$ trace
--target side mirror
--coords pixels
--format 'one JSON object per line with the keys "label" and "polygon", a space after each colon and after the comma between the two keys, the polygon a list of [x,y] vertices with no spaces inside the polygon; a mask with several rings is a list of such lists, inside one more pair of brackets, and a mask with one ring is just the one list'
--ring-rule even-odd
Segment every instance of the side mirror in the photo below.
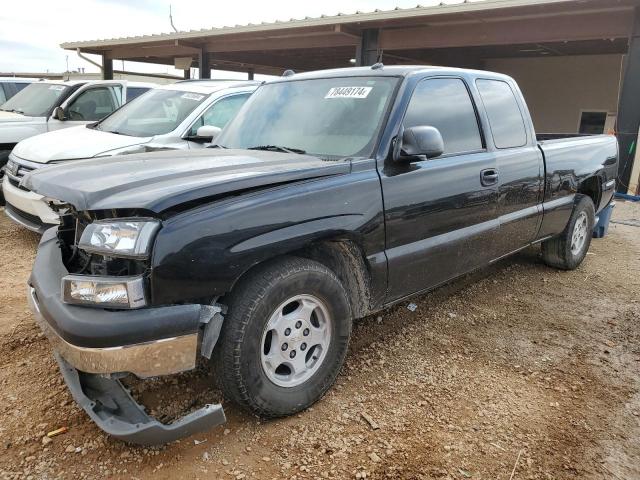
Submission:
{"label": "side mirror", "polygon": [[191,137],[191,140],[199,141],[203,142],[208,143],[212,142],[220,133],[222,129],[218,127],[209,125],[205,125],[198,128],[195,137]]}
{"label": "side mirror", "polygon": [[58,120],[62,121],[66,120],[66,117],[64,109],[59,106],[54,109],[53,113],[53,117]]}
{"label": "side mirror", "polygon": [[404,129],[402,136],[402,143],[400,149],[400,155],[395,159],[400,160],[404,157],[412,157],[424,155],[428,158],[434,158],[443,154],[444,150],[444,144],[442,136],[437,128],[429,126],[415,126]]}

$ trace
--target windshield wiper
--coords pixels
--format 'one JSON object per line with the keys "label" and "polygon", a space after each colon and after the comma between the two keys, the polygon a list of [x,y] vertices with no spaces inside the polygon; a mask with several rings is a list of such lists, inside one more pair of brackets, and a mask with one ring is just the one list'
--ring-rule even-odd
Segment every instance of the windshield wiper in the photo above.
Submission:
{"label": "windshield wiper", "polygon": [[222,145],[218,144],[217,144],[213,144],[206,147],[207,148],[213,148],[226,149],[229,148]]}
{"label": "windshield wiper", "polygon": [[307,152],[304,150],[290,147],[286,147],[274,145],[264,145],[262,146],[249,147],[248,150],[259,150],[279,152],[290,153],[300,154],[304,154]]}

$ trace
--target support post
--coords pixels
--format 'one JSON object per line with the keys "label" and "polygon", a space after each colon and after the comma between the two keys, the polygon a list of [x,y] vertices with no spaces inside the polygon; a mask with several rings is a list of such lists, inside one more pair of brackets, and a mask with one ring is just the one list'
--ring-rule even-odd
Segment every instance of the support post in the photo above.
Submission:
{"label": "support post", "polygon": [[362,37],[361,35],[360,45],[356,47],[356,66],[369,66],[378,62],[379,54],[379,29],[367,29],[362,31]]}
{"label": "support post", "polygon": [[247,73],[248,75],[248,80],[254,80],[254,71],[253,69],[249,69]]}
{"label": "support post", "polygon": [[113,80],[113,61],[111,58],[107,58],[107,56],[103,54],[102,57],[102,76],[103,80]]}
{"label": "support post", "polygon": [[205,48],[201,48],[199,54],[199,79],[211,79],[211,71],[208,53]]}
{"label": "support post", "polygon": [[619,100],[617,126],[616,130],[619,144],[619,159],[617,192],[627,193],[631,180],[631,175],[636,151],[638,147],[638,133],[640,125],[640,86],[640,7],[635,7],[634,14],[633,29],[629,38],[627,55],[624,66],[625,70],[623,83]]}
{"label": "support post", "polygon": [[190,68],[188,69],[184,69],[183,72],[183,78],[186,80],[191,78],[191,73]]}

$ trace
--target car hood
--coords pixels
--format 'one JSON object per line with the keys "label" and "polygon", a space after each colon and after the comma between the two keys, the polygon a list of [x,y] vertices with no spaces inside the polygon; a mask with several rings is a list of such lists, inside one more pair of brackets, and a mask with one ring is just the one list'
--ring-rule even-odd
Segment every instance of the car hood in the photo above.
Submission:
{"label": "car hood", "polygon": [[148,142],[152,138],[148,137],[142,138],[115,134],[92,129],[83,125],[63,129],[37,135],[26,139],[20,142],[14,147],[13,154],[20,158],[37,163],[45,163],[66,160],[84,159],[107,153],[112,150],[120,149]]}
{"label": "car hood", "polygon": [[120,156],[106,159],[90,159],[34,171],[23,178],[23,185],[39,194],[71,204],[78,210],[131,209],[143,209],[158,213],[179,205],[244,190],[331,175],[344,174],[350,172],[350,161],[327,161],[311,156],[276,152],[221,149],[204,149],[195,152],[167,151]]}

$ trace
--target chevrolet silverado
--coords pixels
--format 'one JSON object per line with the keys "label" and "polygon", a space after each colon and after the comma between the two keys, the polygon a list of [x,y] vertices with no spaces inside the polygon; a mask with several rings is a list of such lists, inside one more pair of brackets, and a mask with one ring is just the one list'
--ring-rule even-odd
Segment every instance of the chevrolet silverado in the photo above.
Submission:
{"label": "chevrolet silverado", "polygon": [[222,405],[211,403],[167,425],[148,415],[120,382],[125,374],[145,378],[191,370],[200,362],[209,363],[226,398],[264,418],[295,414],[319,400],[335,381],[347,352],[352,322],[538,243],[544,263],[565,270],[577,269],[587,253],[596,216],[613,198],[618,158],[615,136],[576,137],[539,141],[517,83],[507,76],[488,72],[436,67],[375,66],[287,75],[259,87],[209,148],[193,152],[166,151],[116,157],[109,162],[91,159],[27,173],[22,184],[43,196],[61,216],[61,225],[44,233],[29,282],[28,298],[36,319],[52,343],[62,374],[74,397],[100,427],[117,438],[136,443],[163,443],[225,422]]}

